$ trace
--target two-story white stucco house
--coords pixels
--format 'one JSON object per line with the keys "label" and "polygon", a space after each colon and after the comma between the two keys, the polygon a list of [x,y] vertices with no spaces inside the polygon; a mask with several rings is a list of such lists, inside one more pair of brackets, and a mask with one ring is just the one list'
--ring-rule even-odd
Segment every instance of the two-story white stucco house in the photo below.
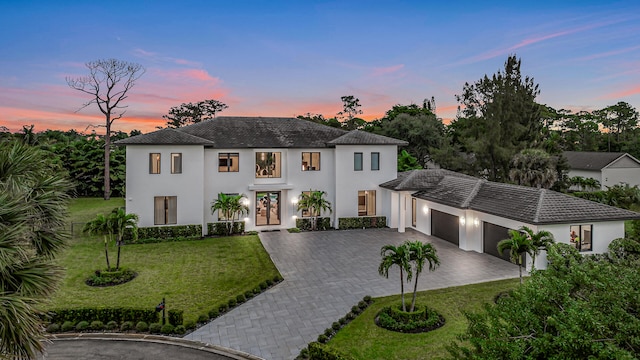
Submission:
{"label": "two-story white stucco house", "polygon": [[622,184],[627,184],[631,186],[640,185],[640,161],[627,153],[617,152],[588,152],[566,151],[562,154],[567,160],[569,167],[568,177],[574,177],[578,176],[586,178],[592,178],[598,181],[601,185],[601,189],[605,190],[609,187]]}
{"label": "two-story white stucco house", "polygon": [[218,214],[210,211],[211,203],[221,193],[246,195],[251,212],[245,219],[245,230],[263,230],[295,227],[295,218],[301,215],[295,203],[303,191],[317,190],[324,191],[333,208],[332,223],[337,224],[338,217],[377,216],[390,217],[390,199],[388,191],[382,191],[378,184],[397,178],[397,148],[407,142],[356,130],[348,131],[294,118],[242,117],[220,117],[177,129],[165,129],[119,141],[118,145],[126,145],[127,164],[126,207],[128,212],[138,214],[140,227],[153,226],[203,224],[203,232],[207,223],[218,221]]}

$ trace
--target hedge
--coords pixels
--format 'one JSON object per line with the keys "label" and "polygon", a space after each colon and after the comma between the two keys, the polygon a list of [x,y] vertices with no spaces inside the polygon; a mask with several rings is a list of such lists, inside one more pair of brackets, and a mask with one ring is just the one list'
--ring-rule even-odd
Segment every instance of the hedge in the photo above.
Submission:
{"label": "hedge", "polygon": [[309,359],[314,360],[351,360],[352,358],[332,348],[326,346],[317,342],[313,342],[309,344],[308,350],[309,348]]}
{"label": "hedge", "polygon": [[[192,225],[163,226],[149,227],[142,227],[138,228],[138,242],[144,242],[148,239],[162,239],[185,238],[202,238],[202,225],[197,225]],[[133,240],[129,230],[124,237],[125,241],[130,242]]]}
{"label": "hedge", "polygon": [[[228,229],[228,222],[215,222],[213,223],[207,223],[207,235],[212,236],[216,235],[219,236],[223,236],[227,235]],[[234,222],[232,234],[241,234],[245,232],[245,224],[243,220]]]}
{"label": "hedge", "polygon": [[[301,230],[311,230],[312,218],[307,217],[303,218],[296,218],[296,227]],[[331,228],[331,217],[318,217],[316,226],[317,230],[327,230]]]}
{"label": "hedge", "polygon": [[106,323],[113,321],[120,323],[127,321],[135,323],[142,321],[149,323],[159,322],[159,314],[153,309],[110,308],[79,308],[77,309],[59,309],[49,312],[50,317],[49,321],[52,323],[63,323],[67,321],[76,323],[82,321],[93,321],[98,320]]}
{"label": "hedge", "polygon": [[183,310],[175,310],[173,309],[168,311],[168,322],[174,326],[182,325],[184,320],[183,319]]}
{"label": "hedge", "polygon": [[366,216],[362,217],[354,217],[338,218],[338,229],[350,229],[373,228],[382,228],[386,227],[386,216]]}

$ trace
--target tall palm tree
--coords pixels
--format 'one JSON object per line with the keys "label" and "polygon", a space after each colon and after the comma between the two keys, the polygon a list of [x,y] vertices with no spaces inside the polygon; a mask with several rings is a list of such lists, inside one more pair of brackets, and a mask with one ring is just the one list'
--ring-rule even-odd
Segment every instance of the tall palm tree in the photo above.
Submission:
{"label": "tall palm tree", "polygon": [[297,207],[297,211],[303,210],[307,210],[312,218],[311,223],[311,230],[317,230],[317,220],[321,215],[322,213],[327,211],[332,212],[331,203],[323,197],[327,194],[325,191],[310,190],[309,192],[304,192],[300,195]]}
{"label": "tall palm tree", "polygon": [[132,232],[134,239],[137,239],[137,233],[138,225],[137,227],[138,216],[135,214],[127,214],[123,207],[113,209],[107,220],[115,237],[118,251],[117,254],[116,270],[119,269],[121,249],[123,238],[128,228]]}
{"label": "tall palm tree", "polygon": [[64,230],[69,192],[72,187],[63,170],[54,166],[50,153],[17,141],[2,140],[0,144],[0,323],[0,358],[35,358],[37,353],[43,350],[43,334],[41,321],[39,316],[43,313],[41,307],[44,301],[51,296],[57,287],[62,274],[62,269],[54,263],[55,256],[64,248],[69,234]]}
{"label": "tall palm tree", "polygon": [[523,226],[519,230],[524,233],[526,233],[530,240],[532,245],[532,250],[531,254],[532,258],[532,270],[536,269],[535,268],[535,264],[536,256],[540,254],[541,250],[547,250],[549,246],[555,242],[553,234],[548,231],[543,230],[535,233],[529,227]]}
{"label": "tall palm tree", "polygon": [[111,270],[108,252],[108,245],[111,240],[113,235],[112,228],[109,223],[109,219],[102,214],[98,214],[94,219],[86,223],[83,228],[83,232],[92,235],[103,235],[105,255],[107,267],[107,271]]}
{"label": "tall palm tree", "polygon": [[513,263],[518,265],[519,269],[520,284],[524,283],[523,282],[522,274],[523,254],[532,254],[533,250],[533,245],[531,240],[527,234],[520,231],[510,229],[508,232],[510,237],[509,239],[504,239],[497,243],[497,248],[501,256],[505,250],[510,250],[510,261]]}
{"label": "tall palm tree", "polygon": [[414,312],[415,308],[418,280],[420,274],[423,270],[426,263],[428,263],[428,267],[429,271],[434,271],[439,265],[441,263],[436,250],[431,243],[423,243],[418,240],[412,242],[406,241],[405,246],[409,252],[409,258],[413,265],[413,272],[415,276],[413,295],[411,306],[409,312]]}
{"label": "tall palm tree", "polygon": [[246,196],[244,194],[232,195],[228,195],[223,193],[219,193],[218,198],[212,202],[211,209],[211,213],[214,214],[217,210],[220,216],[224,217],[227,224],[227,236],[232,234],[236,218],[249,213],[249,206],[245,204],[243,200]]}
{"label": "tall palm tree", "polygon": [[389,274],[389,269],[396,264],[400,269],[402,310],[406,311],[404,292],[404,272],[407,272],[407,280],[411,279],[411,268],[409,256],[409,252],[405,244],[397,246],[391,245],[384,245],[381,249],[381,253],[382,260],[378,269],[380,275],[388,278]]}
{"label": "tall palm tree", "polygon": [[525,149],[513,156],[510,166],[509,176],[510,180],[519,185],[541,188],[549,188],[557,181],[556,161],[547,153],[543,150],[539,149]]}

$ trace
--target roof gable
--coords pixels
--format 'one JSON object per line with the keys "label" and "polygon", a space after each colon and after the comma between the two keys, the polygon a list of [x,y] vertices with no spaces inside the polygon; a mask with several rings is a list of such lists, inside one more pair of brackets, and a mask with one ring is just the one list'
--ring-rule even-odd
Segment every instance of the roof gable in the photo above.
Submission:
{"label": "roof gable", "polygon": [[163,129],[157,131],[120,140],[114,143],[118,145],[213,145],[211,141],[195,136],[181,132],[176,129]]}
{"label": "roof gable", "polygon": [[618,159],[624,156],[629,156],[628,154],[621,152],[590,152],[566,151],[562,153],[567,159],[570,169],[575,170],[590,170],[597,171],[606,167]]}
{"label": "roof gable", "polygon": [[380,135],[375,134],[368,132],[360,130],[353,130],[339,137],[328,142],[328,144],[333,145],[396,145],[403,146],[408,144],[408,142]]}

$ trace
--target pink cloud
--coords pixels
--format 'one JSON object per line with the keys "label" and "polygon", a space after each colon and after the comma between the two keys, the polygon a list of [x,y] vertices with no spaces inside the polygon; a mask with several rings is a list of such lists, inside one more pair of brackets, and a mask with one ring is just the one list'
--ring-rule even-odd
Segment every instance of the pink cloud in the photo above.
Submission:
{"label": "pink cloud", "polygon": [[399,65],[395,65],[386,67],[380,67],[374,68],[372,72],[371,71],[371,76],[380,76],[382,75],[394,73],[404,68],[404,64],[397,64]]}
{"label": "pink cloud", "polygon": [[617,55],[633,51],[639,49],[640,49],[640,44],[639,46],[635,46],[622,49],[614,50],[606,52],[594,54],[584,57],[577,59],[580,60],[585,61],[590,60]]}
{"label": "pink cloud", "polygon": [[600,98],[605,99],[618,99],[639,94],[640,94],[640,85],[636,85],[634,86],[626,89],[604,95]]}

